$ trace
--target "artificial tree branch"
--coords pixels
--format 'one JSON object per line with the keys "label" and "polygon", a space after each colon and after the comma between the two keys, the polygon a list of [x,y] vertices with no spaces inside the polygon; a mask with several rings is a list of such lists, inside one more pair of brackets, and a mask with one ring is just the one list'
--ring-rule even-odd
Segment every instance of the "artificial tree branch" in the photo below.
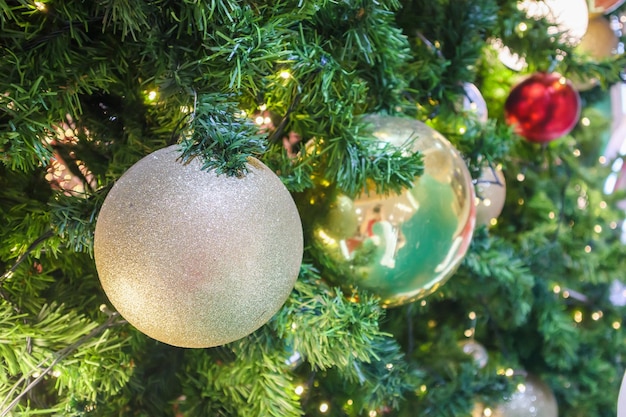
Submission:
{"label": "artificial tree branch", "polygon": [[[44,369],[40,374],[27,385],[22,392],[13,399],[4,409],[0,411],[0,417],[5,417],[19,402],[27,394],[38,384],[42,381],[45,376],[54,368],[54,366],[67,357],[88,340],[98,335],[103,331],[109,328],[128,323],[124,319],[118,320],[119,313],[111,313],[106,322],[95,328],[90,332],[79,339],[70,345],[56,352],[56,357],[49,366]],[[2,406],[18,388],[22,384],[44,365],[45,360],[39,363],[36,367],[27,374],[23,375],[13,386],[6,398],[0,406]]]}
{"label": "artificial tree branch", "polygon": [[46,240],[54,236],[53,230],[48,230],[30,244],[24,253],[19,256],[11,268],[8,269],[0,278],[0,285],[13,274],[17,269],[22,262],[26,259],[29,254],[33,251],[42,243]]}

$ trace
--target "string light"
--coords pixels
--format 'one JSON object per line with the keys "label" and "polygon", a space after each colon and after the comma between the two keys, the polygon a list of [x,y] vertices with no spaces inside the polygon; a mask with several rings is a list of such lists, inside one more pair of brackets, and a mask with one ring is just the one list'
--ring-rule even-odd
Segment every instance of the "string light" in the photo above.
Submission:
{"label": "string light", "polygon": [[549,211],[548,217],[551,219],[555,219],[556,216],[554,212],[552,210],[550,213]]}
{"label": "string light", "polygon": [[556,294],[559,294],[561,291],[561,287],[559,285],[555,285],[553,288],[553,292]]}
{"label": "string light", "polygon": [[584,116],[581,120],[581,124],[584,126],[590,126],[591,123],[589,118],[585,117]]}
{"label": "string light", "polygon": [[324,402],[320,404],[319,408],[320,412],[324,413],[328,412],[329,408],[329,407],[328,403]]}
{"label": "string light", "polygon": [[573,152],[572,152],[575,157],[579,157],[581,155],[581,151],[578,149],[574,149]]}
{"label": "string light", "polygon": [[585,246],[584,251],[587,253],[591,253],[592,249],[590,245],[586,245],[588,246]]}
{"label": "string light", "polygon": [[468,316],[470,320],[475,320],[477,317],[476,313],[472,311],[472,312],[469,313]]}
{"label": "string light", "polygon": [[153,101],[157,98],[157,92],[155,91],[150,91],[148,94],[148,100]]}
{"label": "string light", "polygon": [[518,199],[518,205],[524,205],[524,200],[525,199],[522,198]]}
{"label": "string light", "polygon": [[459,133],[461,134],[465,134],[467,129],[464,127],[460,127],[459,129]]}
{"label": "string light", "polygon": [[289,79],[291,76],[290,72],[285,70],[284,70],[279,73],[279,76],[284,79]]}
{"label": "string light", "polygon": [[483,411],[483,415],[486,417],[491,417],[492,415],[492,410],[489,408],[485,408]]}
{"label": "string light", "polygon": [[575,311],[574,316],[574,321],[577,323],[581,323],[583,320],[583,315],[581,311]]}
{"label": "string light", "polygon": [[570,297],[570,295],[569,291],[565,290],[567,291],[563,291],[562,295],[564,299],[565,298],[566,299]]}
{"label": "string light", "polygon": [[606,209],[608,205],[607,204],[605,201],[601,201],[599,204],[600,208],[602,209]]}
{"label": "string light", "polygon": [[598,160],[599,160],[599,163],[604,165],[607,162],[606,157],[602,156],[600,156]]}
{"label": "string light", "polygon": [[427,390],[427,386],[425,385],[421,385],[420,387],[420,391],[423,393],[425,393]]}
{"label": "string light", "polygon": [[494,226],[498,224],[498,220],[496,218],[492,218],[490,221],[490,225],[493,226]]}
{"label": "string light", "polygon": [[474,330],[472,329],[468,329],[464,331],[464,335],[469,338],[470,337],[472,337],[474,333]]}
{"label": "string light", "polygon": [[428,303],[424,300],[423,299],[420,303],[420,306],[425,307],[427,304]]}
{"label": "string light", "polygon": [[516,178],[519,182],[523,182],[525,179],[525,175],[523,173],[519,173]]}
{"label": "string light", "polygon": [[612,327],[616,330],[620,329],[621,327],[621,323],[617,321],[616,321],[612,323]]}
{"label": "string light", "polygon": [[598,233],[598,234],[602,232],[602,227],[599,225],[595,225],[594,228],[594,232]]}
{"label": "string light", "polygon": [[512,377],[514,374],[514,370],[511,368],[507,368],[505,372],[505,376],[510,377]]}
{"label": "string light", "polygon": [[375,417],[377,416],[377,412],[374,410],[370,410],[369,413],[369,417]]}
{"label": "string light", "polygon": [[592,320],[597,321],[601,318],[602,318],[603,315],[602,311],[599,311],[592,313],[591,318],[592,316]]}
{"label": "string light", "polygon": [[527,24],[524,22],[522,22],[518,24],[517,29],[521,32],[525,32],[528,28]]}
{"label": "string light", "polygon": [[295,394],[299,396],[303,394],[304,390],[304,387],[302,385],[298,385],[295,389]]}
{"label": "string light", "polygon": [[617,228],[617,222],[614,221],[610,223],[609,227],[614,230],[615,229]]}
{"label": "string light", "polygon": [[39,1],[35,1],[34,4],[36,8],[40,11],[45,11],[46,9],[46,5],[44,3]]}

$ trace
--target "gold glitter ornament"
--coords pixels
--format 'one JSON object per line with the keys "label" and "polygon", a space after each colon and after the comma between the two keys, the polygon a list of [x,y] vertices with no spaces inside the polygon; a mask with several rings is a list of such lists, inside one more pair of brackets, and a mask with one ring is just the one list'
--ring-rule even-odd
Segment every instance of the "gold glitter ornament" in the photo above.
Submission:
{"label": "gold glitter ornament", "polygon": [[412,187],[404,190],[399,194],[379,195],[372,191],[353,200],[341,194],[320,188],[318,198],[311,200],[308,212],[316,218],[309,219],[312,223],[312,248],[325,276],[343,287],[348,292],[365,289],[380,297],[382,306],[393,307],[409,303],[434,292],[453,274],[465,255],[472,237],[475,223],[474,188],[470,174],[458,151],[439,133],[420,121],[390,116],[368,116],[366,121],[372,124],[374,139],[400,147],[412,139],[411,151],[421,151],[424,157],[425,173],[415,180]]}
{"label": "gold glitter ornament", "polygon": [[179,152],[175,145],[152,153],[136,163],[118,180],[105,199],[96,224],[94,248],[96,266],[104,291],[113,305],[128,322],[150,337],[174,346],[197,348],[217,346],[242,338],[265,324],[281,307],[291,292],[299,271],[303,250],[303,239],[300,218],[290,194],[276,175],[258,160],[251,158],[247,166],[249,172],[240,179],[201,170],[201,161],[196,157],[185,165],[178,160]]}

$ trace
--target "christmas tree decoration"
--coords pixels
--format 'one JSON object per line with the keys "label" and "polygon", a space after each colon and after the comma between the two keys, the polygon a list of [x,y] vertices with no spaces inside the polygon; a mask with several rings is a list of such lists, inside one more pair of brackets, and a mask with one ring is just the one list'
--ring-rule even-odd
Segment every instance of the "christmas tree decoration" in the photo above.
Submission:
{"label": "christmas tree decoration", "polygon": [[481,344],[477,342],[473,339],[469,339],[458,342],[460,346],[463,352],[472,357],[479,368],[483,368],[487,365],[488,361],[488,353],[485,347]]}
{"label": "christmas tree decoration", "polygon": [[549,29],[549,34],[561,34],[561,41],[569,44],[573,46],[578,44],[586,32],[588,25],[589,13],[586,0],[525,0],[518,4],[518,9],[526,11],[527,17],[537,19],[544,18],[555,25]]}
{"label": "christmas tree decoration", "polygon": [[463,109],[470,112],[474,113],[479,121],[484,122],[488,121],[488,111],[487,104],[480,91],[475,84],[471,83],[463,83],[464,90],[463,101]]}
{"label": "christmas tree decoration", "polygon": [[176,145],[152,153],[133,165],[117,182],[106,197],[96,223],[94,251],[96,266],[104,290],[111,303],[128,322],[150,337],[175,346],[200,348],[221,345],[242,338],[262,326],[277,312],[291,292],[299,271],[303,250],[303,239],[299,215],[291,196],[277,176],[259,161],[251,158],[247,165],[249,172],[240,178],[203,171],[199,156],[186,163],[180,162]]}
{"label": "christmas tree decoration", "polygon": [[495,167],[485,166],[481,171],[481,175],[476,181],[476,197],[475,201],[476,205],[476,226],[480,225],[489,226],[494,224],[501,213],[503,209],[506,197],[506,183],[504,175],[500,166]]}
{"label": "christmas tree decoration", "polygon": [[577,48],[580,52],[588,55],[596,60],[600,60],[608,58],[615,53],[619,43],[619,38],[611,26],[611,21],[607,18],[602,16],[598,16],[589,21],[588,29]]}
{"label": "christmas tree decoration", "polygon": [[563,136],[571,131],[575,126],[580,116],[581,108],[580,97],[569,80],[557,73],[548,73],[540,72],[532,75],[513,87],[505,103],[505,117],[508,124],[513,126],[517,133],[529,141],[541,143],[549,142]]}
{"label": "christmas tree decoration", "polygon": [[492,412],[492,417],[558,417],[558,407],[555,396],[550,387],[534,375],[527,375],[524,381],[518,384],[515,391],[509,396],[505,397],[504,401]]}
{"label": "christmas tree decoration", "polygon": [[380,195],[368,190],[353,201],[341,194],[333,198],[328,209],[317,221],[313,231],[313,244],[331,266],[328,274],[349,290],[365,289],[379,296],[384,306],[393,307],[412,302],[435,291],[452,275],[465,255],[473,233],[475,222],[474,193],[470,175],[464,161],[454,147],[440,134],[420,121],[388,116],[370,116],[365,120],[373,127],[373,136],[380,141],[400,146],[410,143],[412,151],[420,151],[424,157],[425,170],[423,175],[416,179],[412,188],[404,190],[401,194]]}
{"label": "christmas tree decoration", "polygon": [[623,4],[626,0],[587,0],[588,4],[590,19],[601,15],[610,13],[614,11]]}

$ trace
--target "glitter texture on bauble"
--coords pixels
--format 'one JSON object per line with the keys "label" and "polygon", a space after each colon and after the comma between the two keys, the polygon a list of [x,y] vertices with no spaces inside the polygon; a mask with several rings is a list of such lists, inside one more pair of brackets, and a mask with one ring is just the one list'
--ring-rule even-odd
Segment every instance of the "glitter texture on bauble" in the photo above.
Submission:
{"label": "glitter texture on bauble", "polygon": [[131,167],[117,182],[106,197],[98,217],[95,233],[94,253],[97,270],[104,290],[112,304],[129,323],[150,337],[174,346],[200,348],[222,345],[246,336],[265,324],[281,307],[291,292],[299,271],[303,250],[302,228],[298,212],[290,194],[276,175],[257,159],[250,158],[247,165],[248,173],[241,177],[218,175],[213,171],[203,171],[199,156],[182,164],[176,145],[151,153]]}

